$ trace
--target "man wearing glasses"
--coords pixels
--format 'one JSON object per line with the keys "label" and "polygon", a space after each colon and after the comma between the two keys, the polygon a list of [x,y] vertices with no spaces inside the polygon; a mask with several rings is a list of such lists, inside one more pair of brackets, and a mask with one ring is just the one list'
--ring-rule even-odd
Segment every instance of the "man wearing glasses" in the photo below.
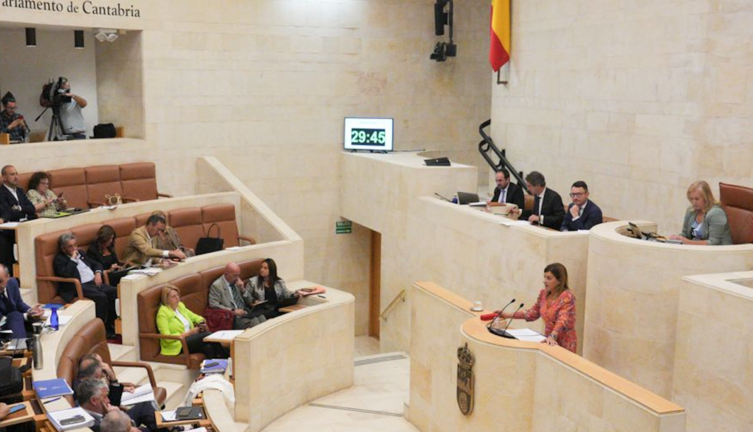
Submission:
{"label": "man wearing glasses", "polygon": [[0,114],[0,133],[6,133],[10,135],[10,142],[25,142],[28,134],[28,127],[22,115],[16,112],[17,106],[15,97],[9,92],[2,98],[3,110]]}
{"label": "man wearing glasses", "polygon": [[589,193],[587,184],[583,181],[577,181],[572,185],[570,196],[572,200],[567,213],[561,227],[561,231],[568,231],[589,230],[594,226],[602,223],[603,219],[601,209],[593,202],[589,200]]}

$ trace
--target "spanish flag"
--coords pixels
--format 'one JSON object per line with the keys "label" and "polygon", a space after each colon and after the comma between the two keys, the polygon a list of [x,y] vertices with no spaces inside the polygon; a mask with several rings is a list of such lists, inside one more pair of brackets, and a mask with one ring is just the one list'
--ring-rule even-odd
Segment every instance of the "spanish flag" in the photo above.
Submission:
{"label": "spanish flag", "polygon": [[492,68],[496,72],[510,60],[511,24],[511,0],[492,0],[491,21],[491,28],[490,32],[491,40],[489,58]]}

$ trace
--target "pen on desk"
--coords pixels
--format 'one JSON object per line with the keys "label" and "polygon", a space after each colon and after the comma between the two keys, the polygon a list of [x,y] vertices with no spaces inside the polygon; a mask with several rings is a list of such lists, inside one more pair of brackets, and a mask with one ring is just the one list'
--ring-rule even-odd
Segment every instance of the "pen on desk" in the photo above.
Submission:
{"label": "pen on desk", "polygon": [[53,402],[61,399],[61,397],[55,397],[57,398],[50,399],[43,402],[43,404],[47,404],[51,402]]}

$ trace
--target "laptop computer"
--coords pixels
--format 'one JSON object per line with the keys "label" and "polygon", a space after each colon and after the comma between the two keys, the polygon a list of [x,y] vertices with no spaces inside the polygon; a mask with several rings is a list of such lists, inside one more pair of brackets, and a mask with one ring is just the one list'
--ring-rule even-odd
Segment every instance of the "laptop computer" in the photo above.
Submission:
{"label": "laptop computer", "polygon": [[458,203],[461,205],[474,203],[479,202],[479,198],[478,194],[474,193],[464,192],[459,191],[457,192],[458,198]]}

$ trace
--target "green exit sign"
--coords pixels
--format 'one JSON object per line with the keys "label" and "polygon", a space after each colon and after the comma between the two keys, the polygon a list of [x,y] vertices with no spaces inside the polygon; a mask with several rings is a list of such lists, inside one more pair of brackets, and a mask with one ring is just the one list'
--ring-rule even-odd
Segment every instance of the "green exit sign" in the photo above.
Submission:
{"label": "green exit sign", "polygon": [[336,224],[336,234],[351,234],[352,232],[352,222],[350,221],[337,221]]}

